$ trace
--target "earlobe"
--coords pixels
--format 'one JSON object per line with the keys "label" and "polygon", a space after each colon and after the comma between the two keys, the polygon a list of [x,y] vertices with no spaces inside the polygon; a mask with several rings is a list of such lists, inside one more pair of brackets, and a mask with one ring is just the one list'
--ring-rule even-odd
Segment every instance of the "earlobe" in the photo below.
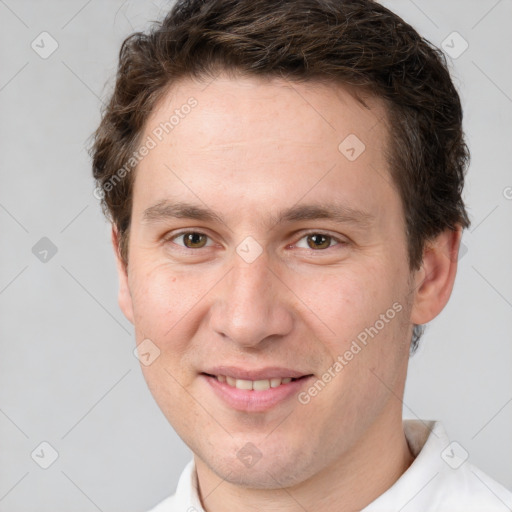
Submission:
{"label": "earlobe", "polygon": [[462,234],[462,230],[459,226],[456,230],[446,229],[433,240],[427,243],[424,250],[422,266],[415,274],[414,288],[412,292],[414,296],[413,308],[411,314],[411,322],[415,324],[426,324],[439,314],[447,303],[452,291],[457,270],[458,254]]}
{"label": "earlobe", "polygon": [[129,288],[128,277],[128,265],[123,260],[120,253],[119,235],[115,226],[112,226],[112,243],[115,255],[119,282],[118,301],[120,308],[125,316],[132,324],[134,323],[133,314],[133,307],[132,300]]}

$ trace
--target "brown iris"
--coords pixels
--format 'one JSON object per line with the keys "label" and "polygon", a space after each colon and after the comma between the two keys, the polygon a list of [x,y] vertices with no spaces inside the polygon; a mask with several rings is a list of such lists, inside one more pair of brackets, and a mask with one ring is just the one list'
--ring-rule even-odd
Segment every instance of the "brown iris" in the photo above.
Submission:
{"label": "brown iris", "polygon": [[201,248],[205,246],[207,241],[207,235],[199,233],[194,232],[184,233],[183,237],[184,245],[189,248]]}
{"label": "brown iris", "polygon": [[331,243],[332,237],[325,235],[319,234],[307,235],[307,240],[308,246],[312,249],[324,249],[329,247]]}

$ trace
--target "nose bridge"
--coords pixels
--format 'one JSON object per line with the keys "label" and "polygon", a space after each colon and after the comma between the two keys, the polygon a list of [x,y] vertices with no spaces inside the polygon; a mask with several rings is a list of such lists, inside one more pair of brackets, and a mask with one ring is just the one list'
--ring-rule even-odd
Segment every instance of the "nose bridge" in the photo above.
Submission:
{"label": "nose bridge", "polygon": [[254,346],[270,336],[284,335],[292,328],[292,315],[287,305],[286,296],[286,290],[271,270],[265,253],[261,253],[254,261],[248,262],[238,254],[234,254],[231,268],[217,294],[215,307],[212,308],[212,327],[216,332],[229,338],[240,345]]}
{"label": "nose bridge", "polygon": [[252,309],[255,313],[258,309],[263,314],[267,313],[273,300],[273,296],[275,285],[273,286],[271,281],[276,277],[270,272],[266,258],[262,257],[251,263],[247,263],[239,260],[235,260],[229,280],[229,303],[232,308],[244,308],[248,305],[252,305]]}

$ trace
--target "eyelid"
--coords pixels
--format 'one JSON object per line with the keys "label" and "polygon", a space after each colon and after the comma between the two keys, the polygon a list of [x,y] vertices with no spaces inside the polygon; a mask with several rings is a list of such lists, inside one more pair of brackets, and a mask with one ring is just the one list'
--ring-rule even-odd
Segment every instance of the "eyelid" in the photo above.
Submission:
{"label": "eyelid", "polygon": [[[184,229],[180,231],[166,234],[163,238],[163,242],[170,242],[174,243],[182,249],[195,251],[199,250],[196,248],[191,248],[184,245],[181,245],[174,242],[175,239],[188,234],[192,233],[206,236],[209,240],[209,241],[213,242],[213,237],[207,233],[201,230],[192,228],[193,229],[187,228],[189,229]],[[207,247],[211,247],[213,245],[207,245],[199,249],[203,249]]]}
{"label": "eyelid", "polygon": [[294,245],[304,238],[310,235],[320,235],[328,237],[337,242],[335,245],[330,246],[326,249],[313,249],[309,248],[308,250],[315,252],[324,252],[333,247],[340,245],[345,245],[349,244],[349,240],[344,237],[334,235],[326,231],[320,230],[316,230],[312,229],[314,230],[309,230],[305,232],[300,230],[301,235],[295,243]]}

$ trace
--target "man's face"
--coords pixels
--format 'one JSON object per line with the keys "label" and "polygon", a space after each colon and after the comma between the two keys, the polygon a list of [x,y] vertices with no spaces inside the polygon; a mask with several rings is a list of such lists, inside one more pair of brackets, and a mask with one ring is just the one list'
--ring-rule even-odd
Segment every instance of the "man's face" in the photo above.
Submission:
{"label": "man's face", "polygon": [[[160,351],[160,356],[142,370],[155,399],[173,427],[203,463],[225,480],[255,487],[270,488],[306,480],[375,438],[376,431],[384,438],[401,414],[401,397],[406,374],[413,284],[408,266],[404,219],[399,195],[392,184],[385,156],[388,144],[384,107],[376,99],[366,98],[367,109],[344,88],[221,76],[209,84],[182,80],[156,108],[146,126],[142,143],[150,136],[158,143],[138,165],[134,186],[127,277],[121,272],[121,306],[135,326],[137,344],[148,338]],[[254,387],[278,386],[265,390],[237,390],[207,373],[263,380]],[[168,121],[178,108],[180,116],[167,135],[158,142],[159,125]],[[269,377],[310,376],[279,385]],[[191,108],[182,108],[192,96],[198,103]],[[204,210],[211,210],[216,216],[198,215]],[[251,387],[251,383],[238,382],[239,387]]]}

